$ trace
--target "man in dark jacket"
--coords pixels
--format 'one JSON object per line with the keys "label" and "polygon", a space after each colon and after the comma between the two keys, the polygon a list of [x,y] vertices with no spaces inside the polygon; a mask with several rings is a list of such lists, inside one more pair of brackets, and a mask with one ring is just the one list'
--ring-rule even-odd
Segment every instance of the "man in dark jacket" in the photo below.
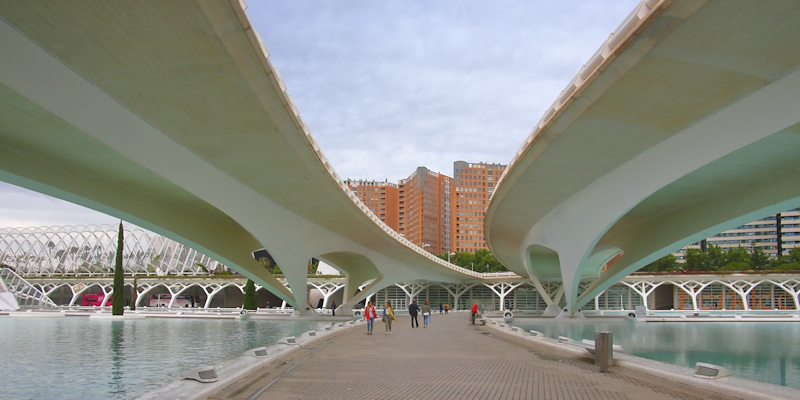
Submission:
{"label": "man in dark jacket", "polygon": [[416,327],[420,326],[419,325],[417,317],[420,309],[419,308],[415,301],[416,300],[412,300],[412,303],[409,305],[408,310],[410,317],[411,315],[411,320],[412,328],[414,328],[416,323]]}

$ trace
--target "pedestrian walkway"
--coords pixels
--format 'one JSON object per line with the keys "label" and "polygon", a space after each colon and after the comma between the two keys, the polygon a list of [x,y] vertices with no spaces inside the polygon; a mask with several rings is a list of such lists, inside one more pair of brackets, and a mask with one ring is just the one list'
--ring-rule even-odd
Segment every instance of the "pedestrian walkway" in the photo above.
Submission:
{"label": "pedestrian walkway", "polygon": [[731,398],[629,370],[613,367],[606,374],[598,373],[591,360],[570,358],[553,354],[520,337],[468,323],[468,313],[451,313],[447,315],[436,313],[429,327],[411,328],[409,315],[398,316],[392,335],[384,335],[384,324],[377,320],[373,336],[367,336],[365,324],[338,333],[296,351],[258,370],[213,396],[212,399],[566,399],[727,399]]}

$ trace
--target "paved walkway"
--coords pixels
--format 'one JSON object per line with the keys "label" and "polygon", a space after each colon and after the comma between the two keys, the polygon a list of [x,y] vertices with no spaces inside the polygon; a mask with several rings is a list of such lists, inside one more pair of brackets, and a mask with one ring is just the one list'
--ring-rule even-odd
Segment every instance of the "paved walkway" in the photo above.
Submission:
{"label": "paved walkway", "polygon": [[554,355],[521,338],[467,323],[468,313],[441,314],[436,313],[429,327],[410,329],[409,316],[399,316],[392,335],[384,335],[384,324],[378,320],[375,325],[375,335],[367,336],[365,324],[338,333],[296,351],[256,371],[210,398],[222,399],[493,399],[726,399],[730,398],[636,372],[613,367],[605,374],[598,373],[591,359],[575,359]]}

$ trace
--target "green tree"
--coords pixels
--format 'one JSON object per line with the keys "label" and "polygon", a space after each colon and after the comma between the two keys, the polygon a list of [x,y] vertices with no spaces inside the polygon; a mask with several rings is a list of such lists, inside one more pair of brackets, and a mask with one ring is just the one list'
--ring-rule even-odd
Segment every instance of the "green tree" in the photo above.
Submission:
{"label": "green tree", "polygon": [[752,262],[752,256],[748,250],[744,247],[738,246],[739,247],[727,249],[729,250],[723,253],[722,262],[720,269],[725,266],[732,263],[747,264],[744,270],[749,270]]}
{"label": "green tree", "polygon": [[779,257],[770,261],[768,268],[771,270],[780,271],[784,271],[797,270],[796,265],[800,266],[800,248],[794,248],[790,250],[788,255],[782,255]]}
{"label": "green tree", "polygon": [[265,257],[263,257],[258,260],[259,264],[260,262],[271,274],[276,275],[282,275],[282,272],[280,268],[277,264],[273,266],[269,258]]}
{"label": "green tree", "polygon": [[[509,271],[496,258],[493,254],[486,249],[479,249],[475,253],[461,252],[457,252],[449,258],[451,263],[467,269],[473,269],[477,272],[502,272]],[[439,254],[436,256],[444,260],[449,259],[446,253],[444,254]]]}
{"label": "green tree", "polygon": [[749,263],[745,262],[734,261],[725,265],[718,270],[719,271],[733,272],[734,271],[742,271],[749,270],[751,267]]}
{"label": "green tree", "polygon": [[[243,299],[243,308],[249,310],[257,310],[257,296],[255,288],[255,283],[250,279],[248,279],[245,287]],[[269,258],[263,257],[257,260],[264,268],[268,270],[272,273],[271,264]]]}
{"label": "green tree", "polygon": [[243,301],[243,308],[249,310],[257,310],[257,299],[254,281],[248,279],[245,287]]}
{"label": "green tree", "polygon": [[114,272],[114,277],[112,297],[112,315],[124,315],[124,281],[123,258],[123,226],[120,220],[118,234],[118,243],[116,253]]}
{"label": "green tree", "polygon": [[786,257],[785,260],[788,263],[800,263],[800,248],[792,248]]}
{"label": "green tree", "polygon": [[675,256],[671,254],[669,254],[649,264],[640,270],[642,271],[653,272],[673,271],[679,268],[679,264]]}
{"label": "green tree", "polygon": [[786,263],[782,264],[775,268],[774,269],[774,270],[779,271],[800,271],[800,262],[789,262],[791,263]]}
{"label": "green tree", "polygon": [[763,270],[767,268],[769,264],[770,260],[769,255],[762,249],[764,248],[753,246],[752,250],[750,263],[753,270]]}
{"label": "green tree", "polygon": [[688,271],[700,271],[704,269],[708,262],[706,253],[698,249],[689,248],[686,251],[684,258],[685,261],[683,265],[684,269]]}
{"label": "green tree", "polygon": [[307,274],[310,275],[315,275],[317,271],[318,265],[319,267],[319,260],[313,258],[309,260],[307,268]]}
{"label": "green tree", "polygon": [[703,270],[708,271],[715,271],[719,269],[723,266],[727,264],[726,259],[726,254],[722,250],[720,246],[709,244],[707,250],[706,255],[707,253],[706,263],[704,266]]}

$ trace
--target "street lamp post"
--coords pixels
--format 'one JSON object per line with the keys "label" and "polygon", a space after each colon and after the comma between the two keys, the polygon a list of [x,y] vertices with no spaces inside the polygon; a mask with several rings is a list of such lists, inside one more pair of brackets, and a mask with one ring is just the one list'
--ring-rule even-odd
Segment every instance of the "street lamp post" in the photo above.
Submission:
{"label": "street lamp post", "polygon": [[448,255],[448,262],[449,264],[451,262],[451,258],[450,257],[455,255],[455,253],[451,252],[449,252]]}
{"label": "street lamp post", "polygon": [[422,246],[423,250],[429,247],[431,247],[431,245],[427,243],[424,243]]}

